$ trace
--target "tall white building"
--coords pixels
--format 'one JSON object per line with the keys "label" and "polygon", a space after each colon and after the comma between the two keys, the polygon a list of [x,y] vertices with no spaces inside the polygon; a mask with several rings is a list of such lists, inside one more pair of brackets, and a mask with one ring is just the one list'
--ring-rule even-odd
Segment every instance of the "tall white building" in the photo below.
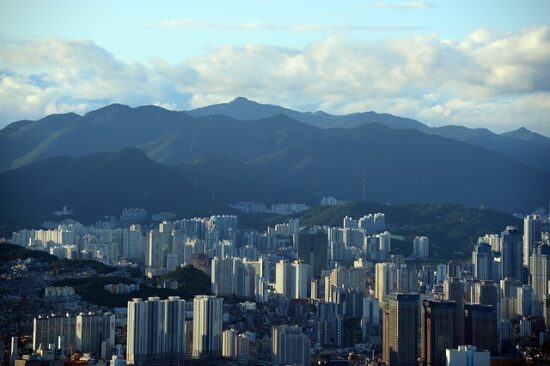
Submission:
{"label": "tall white building", "polygon": [[396,290],[397,284],[397,266],[392,263],[377,263],[375,266],[375,296],[380,302],[384,296]]}
{"label": "tall white building", "polygon": [[546,244],[540,244],[532,254],[530,260],[530,282],[533,288],[534,295],[538,301],[543,302],[546,296],[549,292],[550,270],[550,247]]}
{"label": "tall white building", "polygon": [[[75,333],[76,345],[76,349],[81,352],[90,353],[95,353],[100,354],[102,349],[102,343],[106,341],[105,345],[110,353],[110,352],[115,345],[115,315],[110,313],[97,314],[91,313],[80,313],[76,318],[76,329]],[[102,355],[104,356],[111,356],[110,355]]]}
{"label": "tall white building", "polygon": [[332,270],[324,279],[325,285],[325,301],[330,302],[336,302],[333,296],[335,292],[331,291],[335,288],[340,289],[338,288],[344,287],[352,289],[358,289],[364,291],[366,286],[366,270],[363,268],[353,268],[339,267]]}
{"label": "tall white building", "polygon": [[163,238],[164,234],[156,230],[152,230],[148,232],[147,251],[147,255],[146,266],[154,268],[162,268],[164,263],[164,253]]}
{"label": "tall white building", "polygon": [[310,365],[311,361],[311,357],[310,353],[311,345],[310,339],[302,333],[301,327],[297,326],[280,325],[272,328],[272,361],[278,364],[303,365]]}
{"label": "tall white building", "polygon": [[256,281],[256,266],[243,262],[240,258],[230,257],[222,258],[214,257],[211,262],[211,282],[213,294],[217,296],[227,296],[250,297],[255,295]]}
{"label": "tall white building", "polygon": [[391,236],[390,232],[386,231],[383,231],[385,232],[376,235],[376,236],[379,240],[379,248],[380,252],[385,253],[385,255],[389,255],[389,254],[391,250]]}
{"label": "tall white building", "polygon": [[300,261],[295,261],[291,263],[285,260],[281,260],[276,265],[276,279],[275,288],[276,292],[290,299],[301,299],[308,298],[308,288],[310,275],[310,266],[307,264]]}
{"label": "tall white building", "polygon": [[137,225],[133,225],[128,229],[124,230],[122,233],[122,256],[130,260],[141,264],[145,263],[146,251],[146,241],[144,236],[142,235],[140,227]]}
{"label": "tall white building", "polygon": [[39,347],[46,348],[51,344],[56,344],[59,337],[63,337],[65,341],[65,346],[68,348],[72,348],[76,349],[76,338],[75,334],[76,328],[76,317],[68,314],[65,316],[60,316],[38,317],[34,319],[33,328],[33,350],[36,351]]}
{"label": "tall white building", "polygon": [[137,365],[147,365],[154,361],[165,360],[184,359],[186,342],[185,301],[176,296],[161,301],[158,297],[151,297],[146,300],[135,298],[128,302],[127,329],[127,358],[128,364]]}
{"label": "tall white building", "polygon": [[541,219],[539,215],[529,215],[524,218],[523,251],[523,266],[529,266],[529,260],[537,243],[541,241]]}
{"label": "tall white building", "polygon": [[223,309],[223,299],[212,296],[201,295],[195,297],[193,303],[193,341],[192,354],[194,358],[209,357],[217,357],[221,355],[222,351],[222,331]]}
{"label": "tall white building", "polygon": [[223,331],[223,340],[222,357],[234,359],[237,357],[237,338],[238,332],[233,328]]}
{"label": "tall white building", "polygon": [[478,237],[478,243],[488,243],[491,247],[492,251],[501,252],[502,249],[501,244],[501,239],[500,235],[496,234],[487,234],[482,237]]}

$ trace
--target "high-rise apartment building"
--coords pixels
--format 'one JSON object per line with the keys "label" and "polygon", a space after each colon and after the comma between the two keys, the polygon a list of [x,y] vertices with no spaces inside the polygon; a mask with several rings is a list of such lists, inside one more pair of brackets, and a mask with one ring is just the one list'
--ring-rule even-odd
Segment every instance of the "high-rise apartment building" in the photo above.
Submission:
{"label": "high-rise apartment building", "polygon": [[481,280],[493,280],[493,257],[492,250],[491,246],[487,243],[482,242],[476,245],[472,254],[472,261],[474,272],[474,278]]}
{"label": "high-rise apartment building", "polygon": [[276,292],[290,299],[301,299],[308,298],[308,291],[310,267],[309,265],[300,261],[288,262],[290,261],[282,260],[276,264],[276,279],[275,288]]}
{"label": "high-rise apartment building", "polygon": [[363,340],[364,343],[369,343],[375,347],[380,347],[381,345],[382,331],[381,327],[380,310],[380,302],[375,298],[370,296],[363,298],[363,311],[361,320]]}
{"label": "high-rise apartment building", "polygon": [[75,333],[76,345],[76,349],[81,352],[90,353],[101,354],[102,347],[102,343],[105,342],[104,345],[108,352],[115,346],[115,315],[110,313],[95,314],[93,313],[80,313],[76,318],[76,329]]}
{"label": "high-rise apartment building", "polygon": [[327,233],[320,229],[313,229],[311,228],[302,230],[297,236],[297,255],[299,259],[310,266],[311,276],[319,279],[321,275],[321,271],[327,269],[328,263],[328,240]]}
{"label": "high-rise apartment building", "polygon": [[530,282],[533,288],[534,294],[537,300],[543,302],[545,297],[549,292],[549,288],[548,284],[550,280],[550,247],[546,244],[539,244],[531,256],[530,261]]}
{"label": "high-rise apartment building", "polygon": [[377,263],[375,266],[375,297],[380,301],[387,295],[396,290],[397,284],[397,266],[392,263]]}
{"label": "high-rise apartment building", "polygon": [[446,349],[453,347],[454,325],[455,313],[457,309],[455,301],[439,301],[427,300],[422,302],[421,344],[421,350],[422,364],[425,366],[445,366],[446,362]]}
{"label": "high-rise apartment building", "polygon": [[163,300],[157,297],[151,297],[146,300],[135,298],[128,302],[127,329],[127,363],[134,365],[143,365],[162,364],[169,360],[183,360],[185,355],[186,335],[185,308],[185,301],[176,296]]}
{"label": "high-rise apartment building", "polygon": [[387,366],[408,366],[406,365],[416,366],[419,355],[418,344],[419,346],[419,326],[420,302],[418,294],[411,294],[393,293],[384,297],[383,302],[383,359]]}
{"label": "high-rise apartment building", "polygon": [[453,329],[453,349],[464,343],[464,303],[465,305],[464,296],[464,282],[460,281],[460,279],[455,277],[448,277],[444,283],[444,296],[446,300],[453,301],[456,303],[456,311],[454,312]]}
{"label": "high-rise apartment building", "polygon": [[307,366],[311,364],[311,358],[310,354],[311,344],[310,340],[302,331],[301,327],[297,326],[280,325],[272,328],[272,361],[278,364],[302,365]]}
{"label": "high-rise apartment building", "polygon": [[76,350],[76,338],[75,334],[76,328],[76,317],[68,314],[64,316],[51,316],[35,318],[33,324],[33,350],[36,350],[40,347],[48,349],[49,345],[57,344],[59,337],[63,337],[66,348]]}
{"label": "high-rise apartment building", "polygon": [[222,258],[214,257],[211,262],[211,281],[213,294],[217,296],[227,296],[248,297],[254,296],[255,292],[255,267],[244,262],[240,258],[230,257]]}
{"label": "high-rise apartment building", "polygon": [[424,258],[429,257],[429,238],[425,236],[418,236],[413,239],[413,256],[419,258]]}
{"label": "high-rise apartment building", "polygon": [[524,218],[523,239],[523,263],[525,266],[529,266],[529,260],[534,250],[537,246],[541,240],[541,219],[539,215],[529,215]]}
{"label": "high-rise apartment building", "polygon": [[220,357],[222,350],[222,332],[223,310],[223,299],[212,296],[201,295],[195,297],[193,303],[193,345],[192,354],[194,358],[209,357]]}
{"label": "high-rise apartment building", "polygon": [[514,279],[522,281],[523,262],[522,257],[522,251],[523,237],[520,231],[515,226],[508,226],[501,234],[501,240],[502,252],[501,256],[502,274],[502,279],[507,278]]}
{"label": "high-rise apartment building", "polygon": [[465,304],[465,344],[476,346],[479,349],[489,350],[492,354],[496,354],[497,338],[497,325],[495,321],[495,309],[492,305],[470,304]]}

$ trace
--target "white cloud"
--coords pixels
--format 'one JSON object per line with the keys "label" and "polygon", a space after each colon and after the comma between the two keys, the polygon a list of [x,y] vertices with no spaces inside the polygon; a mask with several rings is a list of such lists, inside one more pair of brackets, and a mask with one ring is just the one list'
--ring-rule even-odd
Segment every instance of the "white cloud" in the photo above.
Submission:
{"label": "white cloud", "polygon": [[502,131],[525,126],[550,136],[550,27],[541,26],[501,35],[482,28],[460,41],[441,40],[434,36],[394,37],[379,41],[357,41],[341,35],[327,37],[302,49],[295,49],[255,44],[222,47],[175,64],[157,58],[146,64],[123,62],[114,55],[90,41],[82,40],[41,39],[17,42],[0,38],[0,121],[7,122],[23,118],[38,118],[48,113],[71,111],[82,113],[109,103],[118,102],[132,105],[153,104],[176,109],[187,109],[226,101],[241,95],[266,103],[279,104],[300,110],[319,109],[335,113],[345,113],[372,110],[416,118],[431,125],[458,124]]}

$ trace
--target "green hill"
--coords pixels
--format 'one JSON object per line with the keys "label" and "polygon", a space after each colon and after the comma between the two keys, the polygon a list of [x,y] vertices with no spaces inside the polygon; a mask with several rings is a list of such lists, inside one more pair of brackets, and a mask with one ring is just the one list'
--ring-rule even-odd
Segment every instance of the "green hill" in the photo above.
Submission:
{"label": "green hill", "polygon": [[0,211],[0,223],[35,226],[46,220],[60,220],[52,214],[65,204],[75,212],[72,218],[86,222],[92,222],[107,215],[120,215],[121,210],[126,207],[139,207],[147,209],[150,213],[170,211],[182,216],[201,214],[223,211],[225,206],[205,195],[188,180],[177,172],[146,157],[144,153],[134,148],[127,148],[114,153],[100,153],[81,158],[58,157],[41,161],[16,169],[0,173],[0,200],[2,207]]}
{"label": "green hill", "polygon": [[[385,214],[386,226],[393,235],[402,236],[403,240],[396,241],[398,253],[409,255],[412,251],[412,241],[415,236],[429,236],[432,257],[449,258],[469,256],[478,237],[490,233],[499,233],[504,230],[507,225],[514,225],[521,228],[522,220],[505,213],[488,209],[484,210],[471,208],[460,205],[447,203],[437,204],[425,204],[389,205],[365,202],[352,202],[334,206],[317,206],[294,216],[300,219],[301,226],[326,225],[333,227],[341,227],[345,216],[350,216],[357,219],[369,213],[381,212]],[[262,217],[257,221],[253,215],[246,215],[240,220],[245,224],[260,228],[282,222],[282,217]]]}

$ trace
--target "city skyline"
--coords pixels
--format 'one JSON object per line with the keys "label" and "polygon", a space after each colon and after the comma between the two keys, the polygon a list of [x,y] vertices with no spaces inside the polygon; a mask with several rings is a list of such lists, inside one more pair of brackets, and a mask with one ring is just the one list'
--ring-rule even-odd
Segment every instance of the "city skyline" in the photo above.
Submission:
{"label": "city skyline", "polygon": [[261,365],[470,366],[550,364],[550,40],[550,0],[488,0],[350,0],[345,2],[272,0],[208,1],[98,0],[2,0],[0,10],[0,366],[100,366]]}

